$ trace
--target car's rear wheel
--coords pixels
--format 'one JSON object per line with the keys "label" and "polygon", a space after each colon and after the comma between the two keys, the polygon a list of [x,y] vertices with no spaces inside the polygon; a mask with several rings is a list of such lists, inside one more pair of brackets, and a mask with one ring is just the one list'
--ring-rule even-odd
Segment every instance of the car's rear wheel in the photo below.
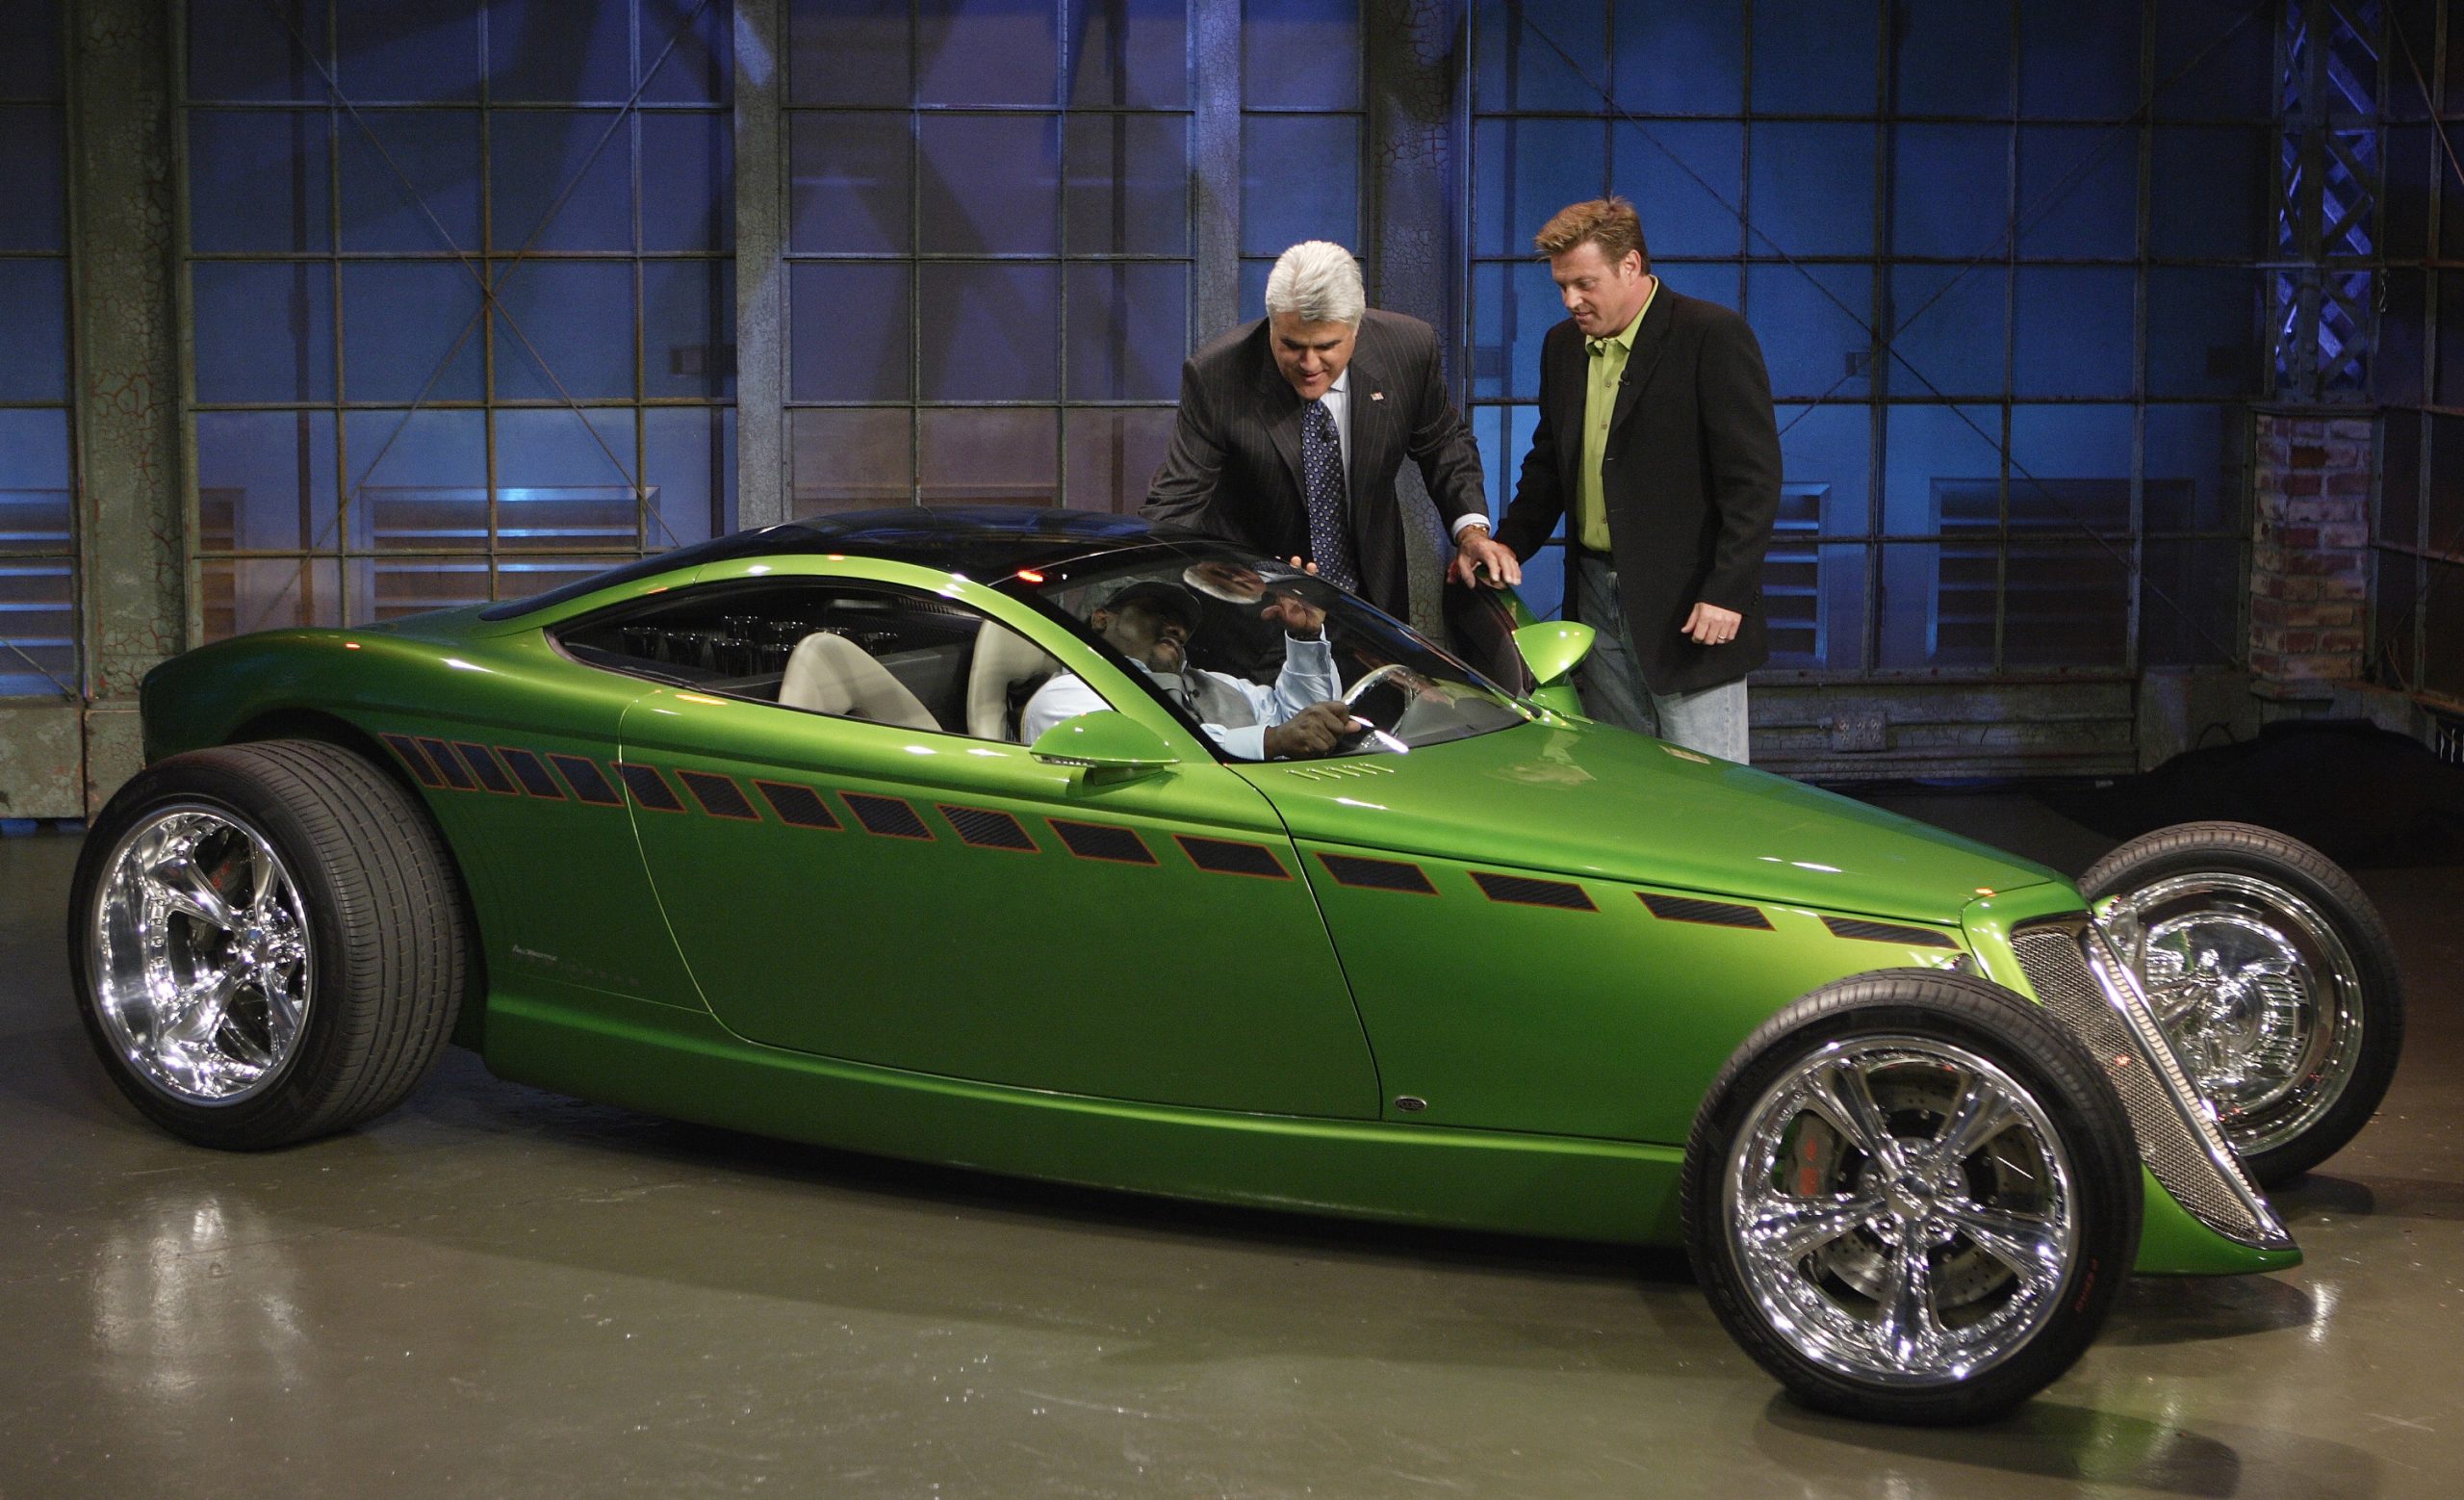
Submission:
{"label": "car's rear wheel", "polygon": [[1742,1045],[1706,1097],[1689,1141],[1682,1200],[1689,1254],[1716,1313],[1741,1346],[1806,1406],[1858,1418],[1935,1425],[1984,1421],[2025,1400],[2068,1369],[2095,1334],[2135,1256],[2143,1205],[2138,1162],[2124,1108],[2082,1045],[2039,1009],[1985,981],[1928,970],[1867,974],[1822,987],[1772,1018]]}
{"label": "car's rear wheel", "polygon": [[395,1106],[428,1071],[452,1029],[466,976],[459,888],[439,834],[408,791],[356,753],[326,743],[279,739],[193,752],[149,765],[116,795],[90,831],[73,882],[69,927],[71,965],[88,1034],[115,1081],[142,1113],[172,1132],[201,1145],[239,1150],[275,1147],[339,1131]]}
{"label": "car's rear wheel", "polygon": [[2256,1181],[2271,1186],[2297,1175],[2340,1150],[2366,1124],[2388,1089],[2401,1047],[2403,1002],[2393,944],[2378,912],[2350,877],[2316,849],[2270,829],[2229,822],[2200,822],[2158,830],[2113,850],[2081,877],[2090,899],[2118,898],[2109,928],[2138,970],[2174,1051]]}

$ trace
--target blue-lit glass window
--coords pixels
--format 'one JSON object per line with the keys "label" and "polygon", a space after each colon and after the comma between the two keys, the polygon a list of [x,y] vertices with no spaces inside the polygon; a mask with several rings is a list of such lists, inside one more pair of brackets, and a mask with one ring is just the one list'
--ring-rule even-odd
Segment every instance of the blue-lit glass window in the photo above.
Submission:
{"label": "blue-lit glass window", "polygon": [[1974,0],[1910,0],[1902,9],[1894,41],[1898,109],[1906,116],[2007,116],[2012,107],[2013,13],[2006,4],[1979,4]]}
{"label": "blue-lit glass window", "polygon": [[[1870,266],[1850,264],[1810,266],[1755,265],[1748,269],[1747,300],[1758,318],[1781,332],[1765,342],[1764,352],[1774,394],[1779,400],[1862,398],[1869,386],[1873,279]],[[1695,278],[1671,270],[1670,285],[1691,291]]]}
{"label": "blue-lit glass window", "polygon": [[1609,13],[1612,91],[1621,109],[1642,115],[1737,115],[1743,105],[1743,0],[1691,0],[1685,5],[1618,7]]}
{"label": "blue-lit glass window", "polygon": [[2144,664],[2232,660],[2232,597],[2246,541],[2238,470],[2220,457],[2219,404],[2257,394],[2264,342],[2256,318],[2271,227],[2270,16],[2243,0],[1976,5],[1951,0],[1772,0],[1687,7],[1491,0],[1472,6],[1465,383],[1492,488],[1505,504],[1529,438],[1540,339],[1563,315],[1528,240],[1557,207],[1612,191],[1632,199],[1668,287],[1740,309],[1758,335],[1779,402],[1784,483],[1766,581],[1776,669],[1854,675],[1898,669],[2126,671]]}
{"label": "blue-lit glass window", "polygon": [[1867,0],[1758,0],[1752,8],[1750,100],[1755,112],[1768,114],[1804,113],[1871,115],[1878,109],[1877,58],[1880,42],[1880,8]]}
{"label": "blue-lit glass window", "polygon": [[[1179,370],[1193,340],[1193,112],[1187,6],[1178,0],[1075,0],[1025,8],[999,0],[791,0],[786,13],[787,452],[791,514],[905,504],[1022,504],[1135,510],[1164,452]],[[1251,78],[1307,101],[1343,77],[1346,109],[1358,109],[1357,26],[1327,33],[1325,8],[1287,1],[1245,25]],[[1356,183],[1340,194],[1350,213]]]}
{"label": "blue-lit glass window", "polygon": [[2018,134],[2017,201],[2022,204],[2017,253],[2024,259],[2107,258],[2127,260],[2137,254],[2138,133],[2094,126],[2023,126]]}
{"label": "blue-lit glass window", "polygon": [[514,593],[710,534],[732,524],[733,463],[707,453],[713,433],[733,433],[732,18],[727,0],[418,0],[381,7],[303,5],[299,0],[191,0],[185,93],[198,582],[207,637],[292,622],[362,621]]}
{"label": "blue-lit glass window", "polygon": [[[1360,7],[1356,0],[1245,0],[1243,8],[1242,155],[1239,311],[1244,320],[1264,316],[1263,295],[1273,259],[1292,245],[1308,240],[1327,240],[1365,255],[1361,155],[1366,125]],[[1597,8],[1546,1],[1527,7],[1536,14],[1579,13],[1598,26]],[[1222,330],[1200,330],[1201,339]]]}
{"label": "blue-lit glass window", "polygon": [[1870,258],[1875,252],[1876,219],[1874,195],[1877,132],[1872,124],[1773,122],[1755,125],[1751,132],[1752,235],[1745,248],[1749,255],[1841,256]]}
{"label": "blue-lit glass window", "polygon": [[1653,207],[1644,228],[1654,257],[1735,256],[1743,238],[1736,209],[1742,194],[1745,130],[1733,123],[1677,120],[1628,124],[1611,135],[1617,191]]}
{"label": "blue-lit glass window", "polygon": [[68,292],[62,8],[53,0],[17,0],[0,7],[8,43],[0,48],[0,700],[17,697],[77,698],[81,687],[74,472],[69,422]]}
{"label": "blue-lit glass window", "polygon": [[58,106],[0,104],[0,192],[11,210],[0,218],[0,251],[62,251],[64,247],[64,165],[62,113]]}
{"label": "blue-lit glass window", "polygon": [[2119,120],[2139,106],[2142,88],[2142,22],[2146,10],[2164,11],[2170,3],[2146,8],[2141,0],[2022,0],[2019,7],[2020,113],[2028,118]]}

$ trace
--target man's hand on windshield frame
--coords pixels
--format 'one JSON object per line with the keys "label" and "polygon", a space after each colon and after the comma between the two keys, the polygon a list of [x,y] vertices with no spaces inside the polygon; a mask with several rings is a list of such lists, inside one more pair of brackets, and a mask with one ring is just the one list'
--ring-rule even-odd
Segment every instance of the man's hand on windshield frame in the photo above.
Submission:
{"label": "man's hand on windshield frame", "polygon": [[1448,579],[1471,586],[1485,585],[1493,588],[1519,585],[1522,581],[1520,563],[1512,550],[1494,540],[1485,527],[1467,524],[1458,537],[1458,550],[1448,570]]}

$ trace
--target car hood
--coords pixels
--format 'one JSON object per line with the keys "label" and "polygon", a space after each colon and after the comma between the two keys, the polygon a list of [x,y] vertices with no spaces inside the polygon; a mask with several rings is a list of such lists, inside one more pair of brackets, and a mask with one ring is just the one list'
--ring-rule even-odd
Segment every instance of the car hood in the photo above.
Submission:
{"label": "car hood", "polygon": [[1952,924],[1982,888],[2000,892],[2062,879],[2055,871],[1975,841],[1784,778],[1694,754],[1621,729],[1561,722],[1532,724],[1400,754],[1239,767],[1272,801],[1296,839],[1908,919]]}

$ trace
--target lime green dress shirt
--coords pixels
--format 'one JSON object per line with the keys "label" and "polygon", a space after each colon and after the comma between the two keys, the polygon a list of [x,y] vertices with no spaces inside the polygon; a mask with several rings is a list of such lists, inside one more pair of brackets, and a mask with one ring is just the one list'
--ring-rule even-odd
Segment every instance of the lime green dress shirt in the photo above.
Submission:
{"label": "lime green dress shirt", "polygon": [[1659,286],[1656,278],[1640,308],[1622,331],[1608,338],[1586,341],[1589,371],[1583,411],[1582,442],[1572,523],[1573,533],[1580,546],[1602,554],[1610,551],[1610,534],[1602,478],[1602,468],[1618,389],[1638,328],[1656,297]]}

